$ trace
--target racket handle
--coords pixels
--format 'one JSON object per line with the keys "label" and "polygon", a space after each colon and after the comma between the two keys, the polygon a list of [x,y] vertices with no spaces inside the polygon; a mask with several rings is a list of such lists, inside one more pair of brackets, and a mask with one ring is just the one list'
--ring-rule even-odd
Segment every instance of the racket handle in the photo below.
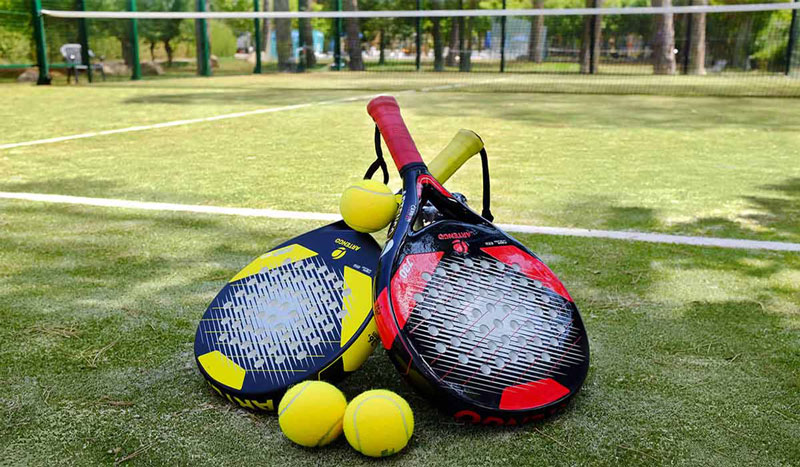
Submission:
{"label": "racket handle", "polygon": [[484,143],[476,133],[465,129],[461,129],[444,149],[427,165],[430,172],[442,185],[468,160],[483,149]]}
{"label": "racket handle", "polygon": [[393,96],[380,96],[371,100],[367,106],[368,113],[372,117],[379,129],[398,169],[402,171],[403,167],[415,163],[423,163],[423,160],[402,118],[398,104]]}

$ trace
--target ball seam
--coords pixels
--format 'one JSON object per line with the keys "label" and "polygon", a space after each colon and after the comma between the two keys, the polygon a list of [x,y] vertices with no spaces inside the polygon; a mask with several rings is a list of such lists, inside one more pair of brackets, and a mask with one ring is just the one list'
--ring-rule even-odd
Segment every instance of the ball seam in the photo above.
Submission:
{"label": "ball seam", "polygon": [[390,196],[395,197],[394,193],[382,193],[357,186],[351,186],[350,189],[353,189],[365,192],[370,194],[382,196]]}
{"label": "ball seam", "polygon": [[361,453],[361,445],[357,421],[356,421],[358,412],[363,404],[372,399],[377,398],[388,400],[391,403],[398,409],[402,421],[407,442],[410,438],[406,418],[401,406],[394,400],[390,397],[382,395],[372,395],[361,401],[360,401],[353,413],[353,426],[355,430],[357,444],[358,444],[357,450]]}
{"label": "ball seam", "polygon": [[329,428],[323,435],[324,436],[320,437],[315,446],[319,446],[326,438],[337,425],[338,424],[343,420],[344,415],[341,416],[343,417],[338,418]]}
{"label": "ball seam", "polygon": [[278,415],[279,417],[283,415],[293,403],[305,390],[310,384],[312,382],[308,381],[303,383],[300,383],[304,385],[301,389],[287,404],[282,411],[280,411]]}

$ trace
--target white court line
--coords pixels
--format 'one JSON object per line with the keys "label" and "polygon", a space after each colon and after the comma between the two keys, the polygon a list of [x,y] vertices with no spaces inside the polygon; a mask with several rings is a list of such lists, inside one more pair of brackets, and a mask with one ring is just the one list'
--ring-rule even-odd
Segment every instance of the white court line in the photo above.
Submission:
{"label": "white court line", "polygon": [[[303,108],[368,99],[379,96],[386,93],[376,93],[372,94],[353,96],[345,98],[304,103],[271,108],[265,108],[201,118],[181,120],[109,130],[72,135],[0,145],[0,150],[28,146],[48,144],[107,135],[179,126],[228,119],[292,110]],[[504,80],[508,78],[494,78],[490,79],[472,82],[458,83],[422,88],[418,92],[452,89]],[[416,90],[393,91],[393,94],[404,94],[418,91]]]}
{"label": "white court line", "polygon": [[[0,192],[0,199],[11,199],[66,204],[136,209],[156,211],[188,212],[282,219],[333,221],[340,220],[340,216],[335,214],[265,209],[208,206],[134,201],[114,199],[32,193]],[[640,232],[597,230],[570,228],[546,227],[512,224],[497,224],[501,228],[509,232],[533,234],[614,239],[633,241],[740,249],[783,251],[793,251],[800,252],[800,243],[766,241],[675,235]]]}
{"label": "white court line", "polygon": [[147,130],[178,126],[236,118],[254,115],[271,113],[292,110],[308,107],[366,99],[380,95],[381,94],[369,94],[337,99],[312,102],[278,107],[257,109],[253,110],[200,118],[173,121],[108,130],[36,140],[14,143],[9,143],[0,145],[0,149],[10,149],[20,147],[47,144],[79,139],[89,138],[99,136]]}
{"label": "white court line", "polygon": [[59,195],[31,193],[0,192],[0,199],[12,199],[67,204],[147,210],[158,211],[189,212],[199,213],[232,215],[246,217],[262,217],[278,219],[289,219],[334,221],[342,218],[333,214],[265,209],[225,207],[151,202],[145,202],[103,198],[95,198]]}

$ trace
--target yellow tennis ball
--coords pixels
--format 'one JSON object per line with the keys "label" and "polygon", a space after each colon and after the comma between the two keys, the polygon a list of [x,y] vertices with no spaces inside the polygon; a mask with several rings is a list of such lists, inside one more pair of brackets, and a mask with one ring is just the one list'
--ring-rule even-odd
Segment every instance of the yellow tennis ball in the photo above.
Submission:
{"label": "yellow tennis ball", "polygon": [[393,392],[386,390],[371,390],[360,394],[349,403],[345,412],[343,426],[346,438],[353,448],[365,455],[373,457],[380,457],[387,456],[397,453],[405,447],[413,433],[414,425],[413,414],[407,402],[401,397]]}
{"label": "yellow tennis ball", "polygon": [[380,230],[389,224],[397,211],[397,205],[394,194],[386,184],[372,180],[361,180],[345,189],[340,200],[340,212],[345,222],[353,229],[360,232],[374,232]]}
{"label": "yellow tennis ball", "polygon": [[281,400],[278,408],[279,424],[284,434],[292,441],[303,446],[310,447],[324,446],[337,438],[342,433],[342,420],[347,404],[345,396],[334,386],[328,383],[320,381],[306,381],[294,386],[287,391]]}

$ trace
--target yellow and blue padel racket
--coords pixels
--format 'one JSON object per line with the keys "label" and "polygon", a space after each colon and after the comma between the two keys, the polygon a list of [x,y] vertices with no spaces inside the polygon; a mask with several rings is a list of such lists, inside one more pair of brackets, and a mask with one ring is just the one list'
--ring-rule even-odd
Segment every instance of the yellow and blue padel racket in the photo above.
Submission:
{"label": "yellow and blue padel racket", "polygon": [[[257,258],[235,275],[213,300],[202,317],[195,338],[195,356],[200,371],[215,391],[235,403],[254,410],[273,410],[288,387],[307,379],[320,379],[335,382],[359,368],[377,345],[379,338],[372,312],[372,279],[381,249],[371,235],[354,231],[341,220],[291,239]],[[461,129],[450,143],[431,163],[432,173],[444,182],[468,159],[482,150],[484,144],[475,133]]]}

